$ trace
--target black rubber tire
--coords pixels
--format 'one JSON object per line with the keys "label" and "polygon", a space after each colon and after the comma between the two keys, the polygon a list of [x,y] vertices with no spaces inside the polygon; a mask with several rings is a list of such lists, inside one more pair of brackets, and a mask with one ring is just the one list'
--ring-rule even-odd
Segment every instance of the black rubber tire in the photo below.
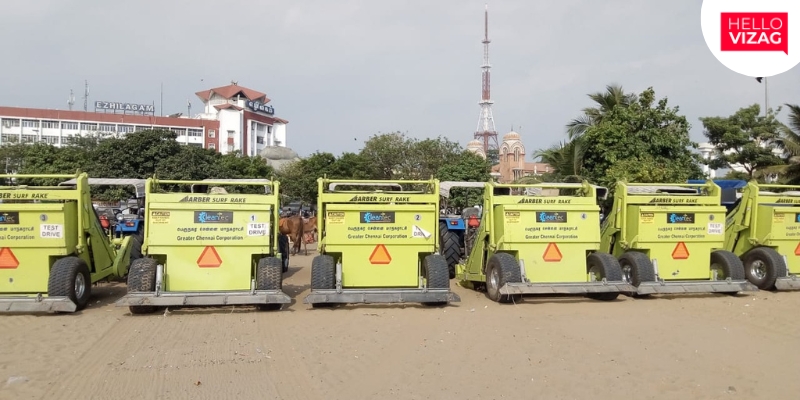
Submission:
{"label": "black rubber tire", "polygon": [[[283,268],[283,264],[282,260],[276,257],[266,257],[260,259],[257,264],[256,287],[257,290],[282,290]],[[268,304],[259,304],[257,308],[263,311],[269,311],[280,310],[283,305],[279,303],[272,303]]]}
{"label": "black rubber tire", "polygon": [[131,240],[130,263],[132,264],[134,260],[138,259],[143,258],[142,249],[143,241],[143,237],[137,234],[131,236]]}
{"label": "black rubber tire", "polygon": [[[777,278],[787,276],[787,267],[783,258],[778,252],[771,248],[767,247],[756,247],[745,253],[742,258],[745,277],[748,281],[762,290],[774,290]],[[753,274],[752,264],[758,260],[764,263],[766,271],[764,278],[759,278]]]}
{"label": "black rubber tire", "polygon": [[[76,304],[76,311],[80,311],[86,307],[91,296],[91,292],[92,282],[88,266],[82,259],[74,256],[69,256],[56,260],[50,270],[48,282],[48,296],[55,297],[68,297],[72,302]],[[75,283],[78,275],[82,275],[84,282],[84,288],[82,296],[78,297],[75,291]]]}
{"label": "black rubber tire", "polygon": [[278,240],[279,246],[279,252],[281,253],[282,261],[282,273],[288,272],[289,266],[289,252],[290,250],[289,245],[289,241],[288,236],[279,234]]}
{"label": "black rubber tire", "polygon": [[[319,255],[314,257],[312,261],[311,280],[311,290],[328,289],[335,289],[336,285],[336,266],[333,257],[328,255]],[[333,306],[329,303],[311,303],[312,307],[316,308]]]}
{"label": "black rubber tire", "polygon": [[648,256],[644,253],[636,251],[626,251],[619,259],[620,268],[624,269],[627,265],[631,270],[631,279],[630,284],[637,287],[642,283],[651,282],[655,282],[655,274],[653,265]]}
{"label": "black rubber tire", "polygon": [[447,222],[445,221],[440,220],[439,223],[439,235],[441,239],[443,234],[443,233],[449,231]]}
{"label": "black rubber tire", "polygon": [[[618,260],[613,256],[607,253],[597,252],[593,252],[587,256],[587,273],[594,270],[597,276],[598,281],[604,278],[609,282],[618,282],[622,281],[622,271]],[[604,301],[611,301],[618,298],[620,292],[608,292],[604,293],[591,293],[586,296],[589,298]]]}
{"label": "black rubber tire", "polygon": [[[140,258],[132,262],[128,273],[127,288],[127,293],[151,293],[155,292],[156,278],[157,260],[150,258]],[[130,314],[146,314],[155,312],[156,306],[129,306]]]}
{"label": "black rubber tire", "polygon": [[745,272],[742,260],[732,252],[725,250],[717,250],[712,251],[710,261],[712,265],[716,264],[719,265],[723,275],[721,279],[731,278],[731,280],[745,280]]}
{"label": "black rubber tire", "polygon": [[445,289],[450,287],[450,281],[448,277],[448,268],[447,261],[444,256],[436,254],[430,254],[425,257],[423,265],[424,267],[424,276],[426,280],[428,288],[435,289]]}
{"label": "black rubber tire", "polygon": [[443,232],[442,231],[441,242],[442,254],[445,259],[448,266],[448,273],[449,279],[455,278],[456,272],[456,266],[460,261],[462,257],[462,250],[459,241],[459,237],[457,233],[448,230]]}
{"label": "black rubber tire", "polygon": [[[486,283],[487,295],[490,299],[499,303],[505,303],[518,302],[522,299],[521,295],[500,295],[499,290],[507,283],[517,283],[522,282],[519,264],[515,257],[507,253],[495,253],[488,261],[486,267]],[[496,269],[497,273],[497,279],[496,286],[492,282],[492,275]]]}

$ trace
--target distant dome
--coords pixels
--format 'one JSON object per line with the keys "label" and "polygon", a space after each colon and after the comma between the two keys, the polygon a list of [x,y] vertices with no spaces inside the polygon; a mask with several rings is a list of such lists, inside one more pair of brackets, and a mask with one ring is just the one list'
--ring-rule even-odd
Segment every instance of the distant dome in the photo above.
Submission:
{"label": "distant dome", "polygon": [[516,132],[512,131],[503,136],[503,141],[507,141],[520,140],[520,135]]}
{"label": "distant dome", "polygon": [[477,148],[482,148],[483,144],[481,141],[476,139],[469,142],[468,141],[467,147],[468,149]]}

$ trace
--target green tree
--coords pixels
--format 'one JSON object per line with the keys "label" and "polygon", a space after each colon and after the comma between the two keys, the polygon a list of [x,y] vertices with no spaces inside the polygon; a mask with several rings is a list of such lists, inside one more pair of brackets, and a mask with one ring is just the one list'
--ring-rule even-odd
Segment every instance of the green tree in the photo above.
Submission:
{"label": "green tree", "polygon": [[375,179],[393,179],[395,175],[401,172],[405,163],[409,159],[409,155],[411,144],[411,139],[407,138],[403,133],[397,132],[374,135],[366,141],[364,147],[360,152],[361,156],[371,161],[370,171],[370,175],[375,177]]}
{"label": "green tree", "polygon": [[[436,177],[441,181],[480,182],[487,182],[491,180],[491,166],[490,161],[469,151],[461,151],[458,155],[452,162],[441,166],[437,172]],[[448,201],[448,206],[463,208],[472,205],[481,203],[482,190],[475,188],[453,188]]]}
{"label": "green tree", "polygon": [[612,84],[606,86],[605,92],[597,92],[588,94],[588,97],[598,105],[582,109],[582,115],[574,119],[567,124],[567,131],[570,139],[573,140],[583,135],[590,127],[602,122],[605,115],[609,113],[617,106],[626,107],[637,102],[637,95],[632,93],[625,93],[624,89],[619,85]]}
{"label": "green tree", "polygon": [[627,107],[616,107],[604,116],[603,120],[590,128],[584,133],[583,138],[588,145],[585,150],[583,175],[591,182],[611,188],[617,179],[623,178],[630,182],[652,182],[656,183],[679,182],[702,177],[702,172],[699,165],[700,156],[690,151],[698,145],[691,141],[689,135],[690,126],[685,117],[678,114],[678,107],[670,108],[666,97],[656,102],[655,93],[651,87],[638,96],[637,102],[631,104]]}
{"label": "green tree", "polygon": [[788,124],[780,127],[781,136],[778,142],[779,146],[786,154],[786,166],[783,172],[784,175],[782,180],[787,184],[796,185],[800,184],[800,105],[784,104],[789,109]]}
{"label": "green tree", "polygon": [[711,160],[708,164],[712,169],[729,168],[740,166],[746,171],[750,179],[757,178],[757,172],[768,173],[774,171],[773,167],[783,165],[783,160],[773,152],[778,147],[781,133],[782,125],[771,111],[765,116],[760,116],[760,107],[757,103],[749,107],[741,108],[729,117],[708,117],[700,118],[705,130],[704,135],[715,148]]}

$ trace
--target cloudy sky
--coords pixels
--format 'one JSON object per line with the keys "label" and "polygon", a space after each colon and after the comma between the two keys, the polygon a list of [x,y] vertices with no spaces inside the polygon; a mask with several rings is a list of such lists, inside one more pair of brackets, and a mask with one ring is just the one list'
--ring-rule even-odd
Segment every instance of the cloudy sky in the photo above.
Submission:
{"label": "cloudy sky", "polygon": [[[359,0],[295,0],[291,1],[189,0],[154,1],[4,0],[0,45],[5,53],[0,84],[1,105],[66,109],[70,89],[75,90],[76,109],[81,109],[84,79],[90,84],[89,109],[95,100],[152,104],[160,111],[160,83],[164,83],[164,113],[187,112],[187,99],[192,101],[193,114],[201,109],[195,92],[237,81],[240,85],[267,93],[278,116],[288,120],[288,145],[304,156],[319,151],[357,151],[371,134],[399,130],[420,138],[441,135],[465,144],[472,139],[479,117],[484,1],[460,0]],[[709,51],[703,39],[700,23],[701,1],[581,0],[543,1],[505,0],[489,2],[489,28],[495,122],[501,136],[513,128],[521,133],[529,154],[565,139],[564,125],[590,103],[586,95],[615,82],[637,93],[650,86],[678,106],[692,124],[692,139],[702,141],[701,116],[729,115],[742,106],[764,102],[764,86],[721,65]],[[800,103],[800,66],[769,80],[769,104]]]}

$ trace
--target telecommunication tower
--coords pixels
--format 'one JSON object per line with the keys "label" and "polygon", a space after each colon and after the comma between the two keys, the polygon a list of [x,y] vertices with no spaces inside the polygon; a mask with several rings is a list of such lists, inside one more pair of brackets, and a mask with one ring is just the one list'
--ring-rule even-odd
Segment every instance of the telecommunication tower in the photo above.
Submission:
{"label": "telecommunication tower", "polygon": [[83,98],[84,104],[83,106],[84,110],[84,111],[88,111],[88,105],[89,91],[89,87],[88,80],[86,80],[85,83],[85,89]]}
{"label": "telecommunication tower", "polygon": [[482,97],[479,103],[481,110],[477,128],[473,138],[480,139],[483,143],[484,154],[488,154],[488,150],[496,150],[499,148],[497,140],[497,134],[493,117],[492,106],[493,102],[490,93],[490,74],[489,53],[488,22],[488,5],[486,5],[485,12],[485,36],[482,42],[484,45],[484,56],[482,68]]}
{"label": "telecommunication tower", "polygon": [[72,89],[70,89],[70,93],[68,101],[68,105],[70,112],[73,108],[74,103],[75,105],[75,99],[74,94]]}

